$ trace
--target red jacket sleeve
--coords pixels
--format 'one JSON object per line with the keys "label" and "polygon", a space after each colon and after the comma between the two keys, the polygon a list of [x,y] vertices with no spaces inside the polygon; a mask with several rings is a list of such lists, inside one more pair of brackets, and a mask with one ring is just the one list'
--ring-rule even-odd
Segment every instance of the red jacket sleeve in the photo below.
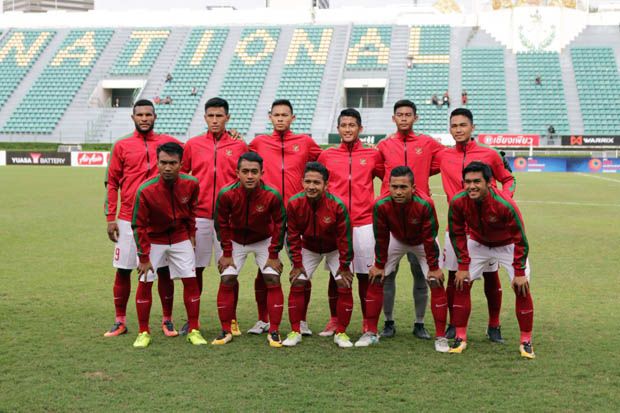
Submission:
{"label": "red jacket sleeve", "polygon": [[512,174],[505,167],[500,155],[498,155],[490,165],[495,179],[502,184],[501,192],[508,197],[512,198],[516,190],[516,180]]}
{"label": "red jacket sleeve", "polygon": [[525,228],[520,211],[515,203],[509,198],[508,202],[510,206],[507,212],[507,228],[512,232],[513,236],[514,248],[513,267],[515,271],[515,276],[525,276],[525,272],[528,254],[529,252],[529,244],[525,232]]}
{"label": "red jacket sleeve", "polygon": [[316,161],[322,152],[322,150],[320,146],[310,137],[308,138],[309,144],[308,153],[308,157],[307,161]]}
{"label": "red jacket sleeve", "polygon": [[350,271],[350,264],[353,259],[352,229],[349,215],[345,205],[339,202],[336,216],[338,229],[337,242],[338,249],[339,251],[340,271]]}
{"label": "red jacket sleeve", "polygon": [[216,203],[214,215],[214,223],[218,241],[219,241],[223,252],[223,256],[228,257],[232,257],[232,238],[230,222],[231,206],[230,196],[228,192],[223,192],[221,191],[218,196]]}
{"label": "red jacket sleeve", "polygon": [[458,270],[467,271],[469,270],[470,258],[468,252],[466,230],[466,222],[463,212],[463,208],[459,201],[461,198],[457,198],[450,203],[448,215],[449,237],[456,255],[458,264]]}
{"label": "red jacket sleeve", "polygon": [[107,222],[111,222],[116,219],[118,198],[120,184],[120,180],[122,177],[123,165],[120,152],[120,145],[114,145],[110,158],[110,162],[107,169],[105,181],[106,191],[104,210]]}
{"label": "red jacket sleeve", "polygon": [[289,252],[293,267],[295,268],[299,268],[303,266],[302,253],[302,242],[301,238],[302,234],[302,228],[300,228],[299,218],[299,214],[295,213],[295,209],[293,203],[289,202],[287,208],[287,241],[289,248]]}
{"label": "red jacket sleeve", "polygon": [[431,169],[430,174],[431,176],[440,173],[441,158],[441,154],[446,148],[438,142],[433,139],[433,144],[431,149],[432,153]]}
{"label": "red jacket sleeve", "polygon": [[373,176],[379,178],[383,180],[385,172],[385,167],[383,159],[383,157],[379,151],[375,149],[375,165],[373,171]]}
{"label": "red jacket sleeve", "polygon": [[436,240],[438,229],[438,224],[436,212],[433,202],[429,198],[429,204],[425,207],[426,215],[423,221],[423,241],[426,258],[429,270],[433,271],[439,269],[439,247]]}
{"label": "red jacket sleeve", "polygon": [[142,194],[142,190],[140,188],[136,194],[132,222],[132,227],[134,234],[135,241],[137,246],[139,259],[141,263],[145,263],[150,260],[149,253],[150,255],[151,243],[148,235],[149,215],[149,206],[146,197]]}
{"label": "red jacket sleeve", "polygon": [[190,200],[188,204],[189,208],[189,216],[186,225],[187,232],[190,238],[195,238],[196,232],[196,219],[195,210],[198,204],[199,192],[200,191],[199,186],[197,182],[193,182],[193,188]]}
{"label": "red jacket sleeve", "polygon": [[387,218],[384,210],[379,203],[376,203],[374,208],[373,217],[373,229],[375,240],[375,267],[382,269],[384,268],[387,261],[390,236],[389,226]]}
{"label": "red jacket sleeve", "polygon": [[191,152],[192,144],[188,145],[186,144],[184,148],[182,162],[182,164],[180,172],[182,173],[189,174],[192,170],[192,150]]}
{"label": "red jacket sleeve", "polygon": [[273,229],[271,241],[269,248],[269,259],[277,259],[283,246],[284,242],[286,227],[286,213],[283,201],[280,195],[273,194],[271,206],[271,213],[273,225]]}

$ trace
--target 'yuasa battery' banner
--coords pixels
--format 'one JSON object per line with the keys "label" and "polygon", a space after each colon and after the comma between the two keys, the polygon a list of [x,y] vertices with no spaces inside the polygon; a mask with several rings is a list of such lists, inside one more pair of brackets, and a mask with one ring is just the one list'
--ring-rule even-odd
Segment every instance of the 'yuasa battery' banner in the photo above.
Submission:
{"label": "'yuasa battery' banner", "polygon": [[22,151],[6,151],[6,165],[22,165],[45,166],[71,166],[71,154],[69,153],[50,152]]}
{"label": "'yuasa battery' banner", "polygon": [[620,136],[596,136],[574,135],[568,136],[566,135],[561,137],[561,141],[562,145],[567,146],[620,146]]}

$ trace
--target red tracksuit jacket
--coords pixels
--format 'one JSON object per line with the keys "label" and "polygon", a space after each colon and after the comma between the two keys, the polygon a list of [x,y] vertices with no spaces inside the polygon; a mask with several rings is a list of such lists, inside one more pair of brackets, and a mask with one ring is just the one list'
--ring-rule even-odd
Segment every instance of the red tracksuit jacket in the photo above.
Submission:
{"label": "red tracksuit jacket", "polygon": [[467,247],[467,234],[472,239],[483,245],[490,247],[496,247],[515,244],[513,266],[515,270],[515,276],[524,276],[529,248],[522,216],[515,202],[509,197],[492,187],[489,193],[480,203],[469,198],[466,191],[462,191],[454,196],[450,204],[448,219],[450,239],[457,257],[459,270],[468,270],[471,261]]}
{"label": "red tracksuit jacket", "polygon": [[384,168],[381,156],[376,149],[365,148],[359,139],[350,144],[343,143],[339,146],[328,149],[322,152],[317,160],[326,166],[329,171],[329,191],[341,199],[345,204],[349,213],[353,227],[372,224],[372,209],[375,199],[373,178],[378,177],[383,179]]}
{"label": "red tracksuit jacket", "polygon": [[408,166],[413,170],[416,190],[426,195],[430,195],[429,180],[429,176],[439,173],[439,153],[445,149],[445,147],[427,135],[411,133],[405,136],[398,132],[387,138],[380,141],[377,147],[383,159],[385,170],[381,191],[381,197],[389,196],[389,183],[391,170],[398,166]]}
{"label": "red tracksuit jacket", "polygon": [[199,186],[197,178],[184,174],[180,174],[177,180],[169,186],[159,175],[143,183],[136,193],[132,224],[139,256],[141,262],[148,262],[151,244],[173,244],[181,242],[195,236],[196,229],[195,224],[195,210],[199,197]]}
{"label": "red tracksuit jacket", "polygon": [[248,146],[244,141],[232,139],[226,131],[219,140],[215,140],[211,131],[205,134],[194,137],[188,140],[184,147],[183,163],[181,171],[185,173],[189,173],[198,178],[200,186],[200,197],[196,213],[197,217],[202,218],[212,219],[217,195],[223,187],[237,180],[236,171],[238,158],[244,153],[248,151]]}
{"label": "red tracksuit jacket", "polygon": [[310,161],[315,161],[321,153],[321,149],[311,137],[304,134],[299,135],[293,134],[290,130],[281,135],[275,131],[270,135],[258,135],[249,145],[250,150],[258,153],[264,159],[264,172],[263,179],[266,184],[276,189],[281,195],[286,205],[290,197],[302,190],[302,180],[305,164]]}
{"label": "red tracksuit jacket", "polygon": [[458,144],[453,148],[448,148],[440,153],[440,168],[443,186],[448,202],[458,193],[463,190],[463,185],[462,170],[470,163],[474,161],[480,161],[490,166],[494,178],[492,184],[496,186],[496,180],[502,184],[502,192],[510,197],[512,197],[516,189],[516,181],[512,174],[505,167],[500,154],[494,149],[485,145],[479,144],[472,140],[464,144]]}
{"label": "red tracksuit jacket", "polygon": [[261,182],[256,189],[249,191],[242,187],[239,181],[223,188],[220,192],[217,199],[214,219],[216,232],[222,248],[224,257],[232,257],[232,241],[244,245],[255,243],[270,238],[269,255],[270,259],[278,258],[278,254],[283,246],[286,224],[286,213],[280,194],[274,189]]}
{"label": "red tracksuit jacket", "polygon": [[423,244],[428,265],[431,271],[438,269],[439,253],[439,247],[436,241],[438,226],[436,213],[433,201],[428,197],[416,190],[413,195],[411,201],[404,204],[395,203],[390,196],[379,199],[375,204],[373,215],[373,228],[376,242],[375,247],[375,264],[377,268],[383,269],[387,261],[390,234],[402,243],[409,245],[416,245]]}
{"label": "red tracksuit jacket", "polygon": [[108,223],[116,220],[118,194],[120,189],[121,205],[118,218],[131,222],[136,191],[142,183],[158,174],[156,149],[160,145],[167,142],[183,143],[170,136],[151,132],[144,136],[135,131],[132,136],[119,140],[114,144],[106,174],[105,184],[107,188],[104,210]]}
{"label": "red tracksuit jacket", "polygon": [[352,230],[347,208],[341,200],[327,191],[320,199],[313,203],[306,196],[304,191],[291,197],[287,207],[287,224],[289,252],[294,267],[302,267],[302,248],[318,253],[327,253],[337,249],[339,251],[340,271],[348,270],[353,257]]}

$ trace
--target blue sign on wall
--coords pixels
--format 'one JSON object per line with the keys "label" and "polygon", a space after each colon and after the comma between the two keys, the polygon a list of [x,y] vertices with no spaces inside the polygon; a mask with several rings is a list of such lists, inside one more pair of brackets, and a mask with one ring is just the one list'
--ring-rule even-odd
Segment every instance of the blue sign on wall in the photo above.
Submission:
{"label": "blue sign on wall", "polygon": [[620,173],[620,159],[616,158],[611,159],[593,158],[578,158],[566,157],[562,158],[552,157],[533,157],[533,158],[519,157],[513,158],[508,156],[507,158],[514,172],[573,172],[596,173]]}

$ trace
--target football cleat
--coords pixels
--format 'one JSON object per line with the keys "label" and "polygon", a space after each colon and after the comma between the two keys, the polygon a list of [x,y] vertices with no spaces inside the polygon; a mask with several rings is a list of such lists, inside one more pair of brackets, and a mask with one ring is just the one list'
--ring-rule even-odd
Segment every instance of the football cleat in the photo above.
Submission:
{"label": "football cleat", "polygon": [[318,334],[320,335],[318,336],[325,337],[330,337],[334,335],[337,327],[338,319],[335,317],[331,317],[329,321],[322,332]]}
{"label": "football cleat", "polygon": [[281,348],[283,344],[280,336],[278,332],[276,331],[275,331],[268,334],[268,340],[270,347],[279,348]]}
{"label": "football cleat", "polygon": [[135,348],[145,348],[149,346],[151,342],[151,337],[149,333],[145,331],[146,332],[139,333],[136,339],[133,344],[134,349]]}
{"label": "football cleat", "polygon": [[301,321],[300,324],[300,331],[303,336],[312,336],[313,333],[312,332],[308,326],[308,323],[305,321]]}
{"label": "football cleat", "polygon": [[171,320],[167,320],[162,322],[162,330],[164,334],[168,337],[175,337],[179,335],[179,334],[175,329],[172,321]]}
{"label": "football cleat", "polygon": [[440,352],[445,353],[449,352],[450,348],[447,338],[443,337],[436,337],[434,345],[437,352]]}
{"label": "football cleat", "polygon": [[380,343],[379,342],[379,338],[378,334],[371,332],[365,332],[355,343],[355,347],[366,347]]}
{"label": "football cleat", "polygon": [[456,336],[456,329],[454,325],[448,324],[445,334],[445,338],[451,340],[449,339],[454,339]]}
{"label": "football cleat", "polygon": [[342,332],[343,333],[339,333],[335,334],[334,339],[334,343],[335,343],[341,348],[349,348],[353,347],[353,343],[350,340],[350,339],[346,333]]}
{"label": "football cleat", "polygon": [[521,357],[529,359],[533,359],[535,358],[535,354],[534,353],[533,348],[530,342],[522,342],[520,346],[520,353]]}
{"label": "football cleat", "polygon": [[185,336],[189,333],[189,324],[187,321],[182,327],[180,331],[180,335]]}
{"label": "football cleat", "polygon": [[386,320],[384,323],[384,327],[382,332],[381,333],[381,337],[387,338],[391,338],[395,336],[396,331],[395,324],[393,320]]}
{"label": "football cleat", "polygon": [[488,327],[486,333],[487,336],[491,342],[494,342],[502,344],[504,343],[504,339],[502,338],[501,331],[501,327],[499,326],[497,327]]}
{"label": "football cleat", "polygon": [[449,350],[449,353],[454,354],[459,354],[463,352],[467,347],[467,342],[463,340],[460,338],[456,338],[453,344]]}
{"label": "football cleat", "polygon": [[237,320],[231,320],[231,332],[233,336],[241,336],[242,334],[242,332],[240,330]]}
{"label": "football cleat", "polygon": [[194,345],[204,345],[208,344],[198,329],[192,329],[187,336],[187,341]]}
{"label": "football cleat", "polygon": [[290,347],[296,346],[297,344],[301,343],[302,339],[302,334],[299,332],[291,331],[287,336],[287,337],[282,343],[283,346]]}
{"label": "football cleat", "polygon": [[261,334],[269,331],[269,323],[262,321],[263,320],[258,320],[254,326],[250,329],[246,333],[259,335]]}
{"label": "football cleat", "polygon": [[432,339],[429,333],[426,329],[424,325],[424,323],[414,323],[413,334],[415,336],[418,338],[428,340]]}
{"label": "football cleat", "polygon": [[117,321],[119,322],[115,322],[112,328],[104,334],[104,337],[115,337],[120,335],[125,334],[129,331],[128,330],[124,323]]}
{"label": "football cleat", "polygon": [[213,345],[224,345],[230,342],[233,338],[232,333],[224,331],[222,331],[221,334],[216,337],[211,343]]}

